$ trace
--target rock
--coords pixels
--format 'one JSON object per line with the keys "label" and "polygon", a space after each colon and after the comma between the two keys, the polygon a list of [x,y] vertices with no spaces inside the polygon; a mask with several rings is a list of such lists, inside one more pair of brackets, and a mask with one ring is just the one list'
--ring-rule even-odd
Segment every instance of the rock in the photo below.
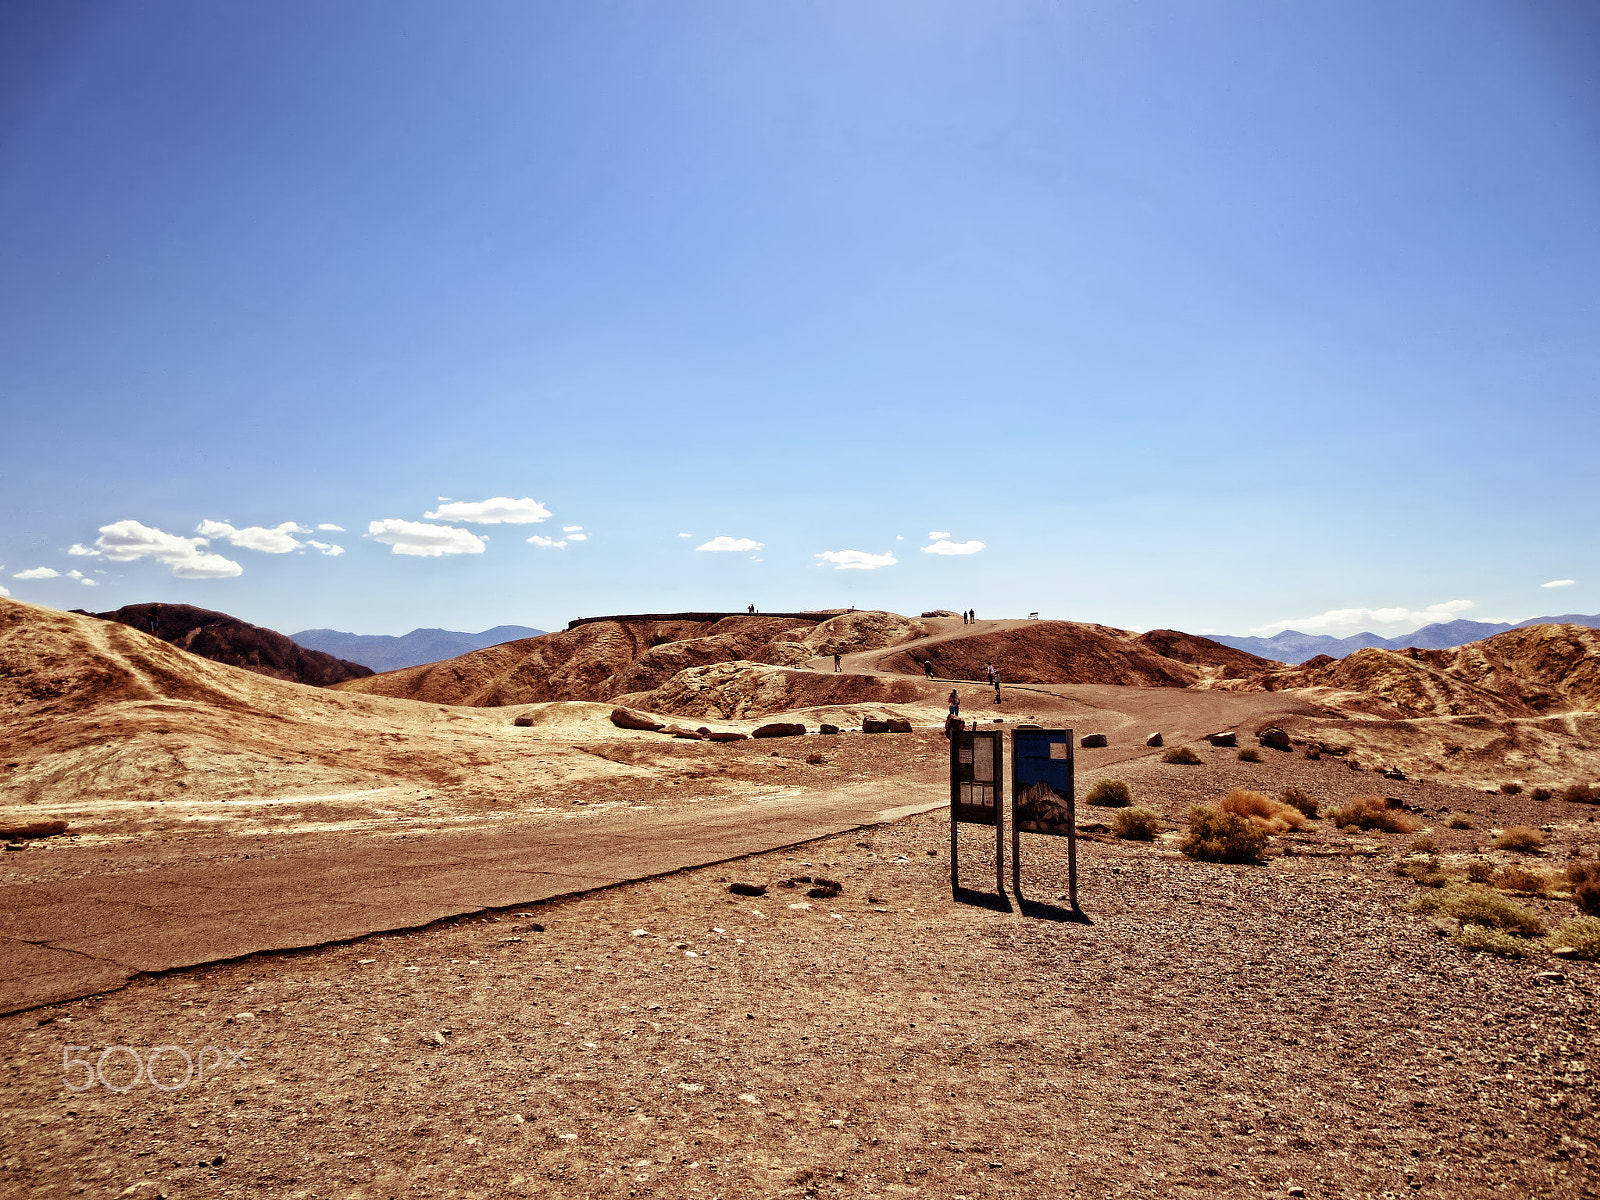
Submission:
{"label": "rock", "polygon": [[1080,741],[1080,747],[1085,748],[1098,748],[1107,747],[1109,743],[1107,735],[1103,734],[1093,734],[1084,736]]}
{"label": "rock", "polygon": [[676,724],[672,724],[663,727],[660,732],[667,733],[674,737],[689,740],[704,740],[704,736],[696,730]]}
{"label": "rock", "polygon": [[901,718],[891,718],[886,721],[887,732],[908,733],[912,732],[912,725],[909,720]]}
{"label": "rock", "polygon": [[514,718],[512,724],[517,727],[532,727],[534,723],[531,716],[524,715]]}
{"label": "rock", "polygon": [[832,880],[821,877],[813,877],[812,882],[818,887],[832,890],[835,892],[841,892],[845,889],[842,882]]}
{"label": "rock", "polygon": [[806,731],[804,724],[783,722],[773,722],[759,727],[752,731],[751,736],[755,738],[764,738],[798,736],[804,735]]}
{"label": "rock", "polygon": [[26,843],[20,842],[10,842],[5,845],[4,850],[10,852],[19,852],[27,849]]}
{"label": "rock", "polygon": [[835,735],[840,733],[840,728],[835,725],[826,723],[819,726],[818,734],[827,735]]}
{"label": "rock", "polygon": [[867,733],[879,733],[888,732],[889,727],[887,721],[875,719],[865,718],[862,724],[862,732]]}
{"label": "rock", "polygon": [[1537,973],[1534,977],[1534,982],[1543,985],[1561,984],[1566,982],[1566,977],[1563,973],[1551,971]]}
{"label": "rock", "polygon": [[749,735],[742,732],[732,731],[712,731],[704,734],[705,740],[716,742],[729,742],[748,739]]}
{"label": "rock", "polygon": [[1383,778],[1398,781],[1405,781],[1406,777],[1404,773],[1398,769],[1392,769],[1383,773]]}
{"label": "rock", "polygon": [[1160,747],[1164,745],[1164,741],[1163,734],[1159,732],[1153,732],[1146,740],[1145,745],[1149,747]]}
{"label": "rock", "polygon": [[1256,735],[1259,745],[1281,751],[1289,751],[1291,747],[1290,738],[1286,731],[1279,727],[1274,726],[1261,730]]}
{"label": "rock", "polygon": [[732,894],[748,896],[758,896],[766,894],[767,890],[766,885],[762,884],[743,882],[736,882],[729,885],[728,890]]}
{"label": "rock", "polygon": [[1385,807],[1389,809],[1402,810],[1405,808],[1405,803],[1401,798],[1385,797]]}
{"label": "rock", "polygon": [[65,833],[68,827],[68,822],[64,820],[51,820],[18,825],[0,826],[0,839],[6,840],[50,837]]}
{"label": "rock", "polygon": [[426,1046],[435,1047],[441,1047],[447,1044],[445,1036],[442,1032],[435,1031],[431,1033],[419,1036],[419,1043]]}
{"label": "rock", "polygon": [[828,899],[837,897],[839,893],[838,889],[830,887],[815,886],[810,889],[806,893],[808,897],[816,899]]}
{"label": "rock", "polygon": [[1229,731],[1212,733],[1207,739],[1213,747],[1232,747],[1237,745],[1237,736],[1235,732]]}
{"label": "rock", "polygon": [[1295,1186],[1291,1186],[1286,1189],[1286,1196],[1293,1198],[1302,1198],[1306,1196],[1306,1192],[1303,1187]]}
{"label": "rock", "polygon": [[920,617],[925,618],[956,617],[958,613],[948,610],[934,610],[921,613]]}
{"label": "rock", "polygon": [[634,729],[654,732],[663,729],[663,723],[655,720],[645,714],[623,707],[613,708],[610,718],[613,724],[619,728]]}

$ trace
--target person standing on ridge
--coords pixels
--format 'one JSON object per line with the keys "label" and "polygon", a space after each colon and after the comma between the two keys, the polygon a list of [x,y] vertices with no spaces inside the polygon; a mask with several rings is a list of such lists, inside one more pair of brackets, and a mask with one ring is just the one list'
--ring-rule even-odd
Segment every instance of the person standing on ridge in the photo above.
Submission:
{"label": "person standing on ridge", "polygon": [[835,673],[841,673],[841,653],[835,652],[833,656],[834,670]]}

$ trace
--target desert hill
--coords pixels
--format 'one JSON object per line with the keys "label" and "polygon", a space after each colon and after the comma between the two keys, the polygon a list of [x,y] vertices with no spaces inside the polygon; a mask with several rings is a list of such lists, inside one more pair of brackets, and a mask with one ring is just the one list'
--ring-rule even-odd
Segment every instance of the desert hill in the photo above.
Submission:
{"label": "desert hill", "polygon": [[992,663],[1003,681],[1015,683],[1110,683],[1152,687],[1192,688],[1215,680],[1246,678],[1280,665],[1193,635],[1161,629],[1140,634],[1102,625],[1060,621],[1011,622],[1009,628],[938,639],[925,646],[911,646],[878,661],[881,668],[911,674],[923,673],[923,662],[932,660],[936,675],[944,678],[983,680],[986,665]]}
{"label": "desert hill", "polygon": [[244,621],[227,614],[183,604],[140,603],[101,613],[85,614],[141,630],[203,658],[243,668],[268,677],[319,686],[323,686],[372,674],[372,668],[304,647],[282,634]]}
{"label": "desert hill", "polygon": [[1411,633],[1388,638],[1369,632],[1359,633],[1343,638],[1287,630],[1267,638],[1224,635],[1209,635],[1217,642],[1258,655],[1292,664],[1299,664],[1319,655],[1340,658],[1366,648],[1393,650],[1420,649],[1450,649],[1486,639],[1506,631],[1544,624],[1566,624],[1600,628],[1600,615],[1566,614],[1533,618],[1519,623],[1480,622],[1463,619],[1430,624]]}
{"label": "desert hill", "polygon": [[388,671],[450,659],[489,646],[540,635],[543,630],[517,625],[501,625],[475,634],[435,628],[419,628],[400,636],[357,634],[324,628],[304,630],[288,636],[298,645],[369,667],[374,671]]}
{"label": "desert hill", "polygon": [[1560,711],[1600,711],[1600,631],[1576,625],[1533,625],[1453,649],[1391,651],[1368,648],[1339,661],[1323,658],[1263,676],[1260,684],[1270,690],[1310,688],[1326,689],[1342,704],[1370,714],[1395,719],[1429,716],[1484,716],[1525,717]]}

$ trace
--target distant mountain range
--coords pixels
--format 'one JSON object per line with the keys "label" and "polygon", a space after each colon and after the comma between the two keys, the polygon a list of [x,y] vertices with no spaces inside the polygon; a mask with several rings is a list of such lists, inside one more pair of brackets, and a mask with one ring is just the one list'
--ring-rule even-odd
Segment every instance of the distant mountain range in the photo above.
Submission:
{"label": "distant mountain range", "polygon": [[547,631],[516,625],[502,625],[475,634],[434,628],[418,628],[402,636],[357,634],[327,629],[310,629],[290,635],[292,641],[305,648],[315,650],[383,672],[449,659],[497,644],[540,635]]}
{"label": "distant mountain range", "polygon": [[1371,647],[1390,650],[1410,648],[1449,649],[1496,635],[1511,629],[1543,624],[1571,624],[1600,629],[1600,615],[1565,614],[1535,618],[1514,624],[1460,620],[1431,624],[1411,633],[1388,639],[1366,631],[1343,638],[1308,634],[1290,630],[1265,638],[1245,636],[1209,635],[1210,640],[1266,658],[1298,665],[1320,654],[1340,659],[1360,649]]}

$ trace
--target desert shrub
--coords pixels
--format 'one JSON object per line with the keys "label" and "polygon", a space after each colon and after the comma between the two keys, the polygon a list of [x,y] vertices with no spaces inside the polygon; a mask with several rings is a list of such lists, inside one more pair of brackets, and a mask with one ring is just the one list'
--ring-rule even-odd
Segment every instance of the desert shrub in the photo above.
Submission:
{"label": "desert shrub", "polygon": [[1326,816],[1341,828],[1373,829],[1397,833],[1410,833],[1419,828],[1419,823],[1399,810],[1389,808],[1383,798],[1375,796],[1361,796],[1353,798],[1345,807],[1332,810]]}
{"label": "desert shrub", "polygon": [[1254,748],[1245,748],[1239,750],[1237,755],[1238,761],[1253,763],[1258,763],[1262,761],[1260,751]]}
{"label": "desert shrub", "polygon": [[1573,783],[1563,790],[1562,799],[1572,802],[1585,803],[1600,803],[1600,787],[1590,785],[1582,783]]}
{"label": "desert shrub", "polygon": [[1525,826],[1514,826],[1504,830],[1492,843],[1495,849],[1524,853],[1534,853],[1540,851],[1544,844],[1543,834],[1538,830]]}
{"label": "desert shrub", "polygon": [[1491,953],[1504,957],[1521,959],[1534,956],[1538,951],[1531,943],[1496,929],[1472,924],[1464,924],[1460,931],[1451,937],[1452,942],[1467,950]]}
{"label": "desert shrub", "polygon": [[1263,827],[1240,815],[1199,804],[1188,813],[1189,831],[1180,848],[1185,855],[1201,861],[1224,862],[1258,862],[1269,838]]}
{"label": "desert shrub", "polygon": [[1504,794],[1509,795],[1516,795],[1522,793],[1523,789],[1522,784],[1512,781],[1502,783],[1499,787],[1499,791]]}
{"label": "desert shrub", "polygon": [[1530,794],[1532,799],[1536,801],[1550,801],[1554,796],[1554,792],[1549,788],[1540,786],[1534,788]]}
{"label": "desert shrub", "polygon": [[1495,875],[1495,867],[1491,862],[1481,859],[1476,859],[1468,863],[1466,870],[1467,879],[1472,882],[1482,884],[1489,884]]}
{"label": "desert shrub", "polygon": [[1451,828],[1456,829],[1470,829],[1474,828],[1474,820],[1469,814],[1459,813],[1455,813],[1450,816],[1447,821],[1447,825]]}
{"label": "desert shrub", "polygon": [[1411,846],[1411,850],[1416,853],[1433,854],[1437,852],[1439,848],[1437,842],[1430,836],[1425,834],[1413,839]]}
{"label": "desert shrub", "polygon": [[1129,787],[1124,781],[1117,779],[1102,779],[1092,786],[1085,799],[1088,804],[1102,806],[1123,808],[1131,804],[1131,792]]}
{"label": "desert shrub", "polygon": [[1548,881],[1544,875],[1519,866],[1510,866],[1497,871],[1491,878],[1493,885],[1504,890],[1514,891],[1532,894],[1543,894],[1546,889]]}
{"label": "desert shrub", "polygon": [[1184,746],[1171,748],[1164,753],[1161,760],[1163,763],[1183,765],[1199,765],[1203,761],[1191,748]]}
{"label": "desert shrub", "polygon": [[1572,886],[1572,894],[1574,902],[1580,910],[1594,916],[1600,916],[1600,861],[1575,863],[1569,866],[1566,873],[1567,879]]}
{"label": "desert shrub", "polygon": [[1504,930],[1528,937],[1540,936],[1544,931],[1544,924],[1539,916],[1496,892],[1477,887],[1451,886],[1441,891],[1420,893],[1414,896],[1409,906],[1412,912],[1458,919],[1464,924]]}
{"label": "desert shrub", "polygon": [[1317,801],[1304,791],[1298,788],[1291,787],[1284,790],[1279,799],[1283,803],[1296,809],[1309,819],[1318,819],[1318,806]]}
{"label": "desert shrub", "polygon": [[1112,831],[1116,837],[1129,840],[1151,841],[1161,830],[1161,818],[1154,810],[1141,807],[1128,807],[1118,812],[1113,820]]}
{"label": "desert shrub", "polygon": [[825,758],[819,753],[813,752],[807,756],[805,761],[809,764],[814,765],[820,765],[825,763]]}
{"label": "desert shrub", "polygon": [[1405,878],[1410,878],[1422,885],[1435,888],[1442,887],[1450,882],[1450,878],[1442,869],[1439,859],[1435,855],[1425,859],[1408,859],[1396,864],[1392,869],[1395,875]]}
{"label": "desert shrub", "polygon": [[1600,919],[1591,916],[1573,918],[1558,928],[1549,940],[1554,946],[1567,948],[1574,952],[1573,956],[1590,961],[1600,961]]}
{"label": "desert shrub", "polygon": [[1301,829],[1306,825],[1305,817],[1296,809],[1259,793],[1236,787],[1221,802],[1221,809],[1257,822],[1270,832],[1281,833],[1293,829]]}

